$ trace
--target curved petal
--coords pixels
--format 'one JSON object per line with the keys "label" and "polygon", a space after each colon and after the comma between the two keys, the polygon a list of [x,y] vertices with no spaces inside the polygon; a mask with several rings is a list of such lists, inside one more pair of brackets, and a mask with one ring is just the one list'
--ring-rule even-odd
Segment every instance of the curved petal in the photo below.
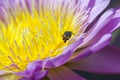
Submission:
{"label": "curved petal", "polygon": [[45,80],[43,79],[48,72],[46,71],[42,72],[38,72],[33,75],[34,76],[20,78],[19,80],[42,80],[40,79]]}
{"label": "curved petal", "polygon": [[119,9],[117,10],[116,10],[114,15],[112,19],[99,31],[98,35],[101,36],[107,33],[112,32],[117,29],[120,25],[120,17],[119,12],[120,14],[120,9]]}
{"label": "curved petal", "polygon": [[[95,6],[95,2],[98,0],[89,0],[89,5],[88,3],[87,9],[92,8]],[[83,0],[85,1],[87,0]]]}
{"label": "curved petal", "polygon": [[89,43],[94,42],[102,37],[104,34],[111,33],[115,30],[119,28],[120,26],[120,15],[118,15],[120,12],[120,10],[116,10],[114,15],[112,19],[106,24],[102,27],[101,28],[98,32],[96,36],[93,36],[93,39],[89,41]]}
{"label": "curved petal", "polygon": [[[85,41],[84,40],[83,45],[86,44],[87,45],[92,43],[96,41],[97,40],[98,40],[105,34],[110,33],[117,29],[120,25],[120,17],[119,12],[120,14],[120,9],[119,9],[115,11],[113,9],[113,12],[111,8],[110,10],[106,11],[109,13],[107,14],[108,13],[104,13],[102,17],[101,17],[97,23],[87,34],[88,34]],[[104,22],[105,17],[107,18],[106,19]],[[107,15],[106,17],[105,14],[106,15]],[[108,16],[109,16],[108,18],[107,16]],[[102,21],[103,19],[103,23]]]}
{"label": "curved petal", "polygon": [[[107,7],[110,2],[110,0],[79,0],[81,2],[80,9],[82,10],[87,9],[91,9],[89,15],[88,19],[88,23],[91,23],[103,10]],[[77,1],[79,1],[77,0],[75,0]]]}
{"label": "curved petal", "polygon": [[73,56],[71,58],[69,62],[73,62],[84,58],[90,56],[90,55],[95,53],[109,44],[111,40],[112,35],[110,32],[109,34],[105,34],[98,42],[96,42],[92,45],[86,48],[81,51],[82,50],[79,50],[74,53],[77,53]]}
{"label": "curved petal", "polygon": [[[83,44],[89,45],[90,43],[95,42],[95,41],[100,39],[105,33],[103,35],[104,30],[101,29],[104,29],[106,24],[109,23],[109,22],[113,17],[115,13],[116,12],[112,9],[110,9],[104,13],[100,18],[96,24],[85,34],[87,34],[86,38],[83,43],[82,45],[85,45]],[[102,33],[103,34],[99,34],[100,30]],[[107,25],[106,28],[108,28]],[[108,34],[110,32],[109,30]],[[88,44],[86,44],[86,43],[87,43]]]}
{"label": "curved petal", "polygon": [[110,0],[95,0],[95,3],[93,4],[95,4],[91,10],[90,13],[89,19],[89,23],[91,23],[103,10],[107,7],[110,2]]}
{"label": "curved petal", "polygon": [[45,66],[45,68],[52,68],[60,66],[66,63],[70,57],[79,45],[82,43],[83,39],[83,34],[77,41],[70,45],[71,46],[66,47],[66,49],[64,49],[63,53],[53,58],[49,58]]}
{"label": "curved petal", "polygon": [[64,67],[63,66],[55,69],[50,70],[50,71],[47,76],[49,76],[47,77],[51,80],[87,80],[85,79],[76,73],[69,69],[70,68]]}
{"label": "curved petal", "polygon": [[117,9],[113,19],[109,24],[109,26],[112,26],[110,27],[114,26],[115,27],[110,30],[111,32],[115,31],[119,26],[120,28],[120,9]]}
{"label": "curved petal", "polygon": [[[79,0],[81,3],[80,8],[81,6],[82,11],[83,10],[88,7],[90,2],[92,1],[88,0]],[[76,1],[77,1],[78,0],[76,0]],[[94,3],[94,2],[93,1],[93,3]]]}
{"label": "curved petal", "polygon": [[43,68],[46,62],[44,61],[36,61],[34,62],[33,62],[29,64],[28,65],[26,70],[25,71],[16,73],[17,75],[22,76],[24,77],[20,80],[26,80],[33,79],[37,80],[41,79],[47,75],[48,71],[49,70],[43,70]]}
{"label": "curved petal", "polygon": [[116,74],[120,73],[120,48],[110,47],[112,46],[107,46],[107,47],[103,49],[95,54],[88,57],[82,60],[75,62],[69,64],[69,67],[73,69],[78,70],[90,72],[95,73],[110,74]]}

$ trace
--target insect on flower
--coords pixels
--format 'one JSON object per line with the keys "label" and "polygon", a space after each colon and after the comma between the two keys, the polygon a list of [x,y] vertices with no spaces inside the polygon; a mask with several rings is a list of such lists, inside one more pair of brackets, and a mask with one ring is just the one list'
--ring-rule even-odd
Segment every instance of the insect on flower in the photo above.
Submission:
{"label": "insect on flower", "polygon": [[63,35],[62,34],[63,40],[66,44],[66,41],[70,39],[73,33],[70,31],[65,31]]}

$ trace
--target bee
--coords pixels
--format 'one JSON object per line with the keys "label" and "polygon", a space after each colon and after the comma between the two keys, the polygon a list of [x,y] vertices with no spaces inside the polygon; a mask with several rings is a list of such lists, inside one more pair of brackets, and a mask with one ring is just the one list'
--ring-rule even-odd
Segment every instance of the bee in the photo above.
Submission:
{"label": "bee", "polygon": [[70,39],[73,33],[70,31],[65,31],[63,35],[62,36],[64,42],[66,43],[66,41]]}

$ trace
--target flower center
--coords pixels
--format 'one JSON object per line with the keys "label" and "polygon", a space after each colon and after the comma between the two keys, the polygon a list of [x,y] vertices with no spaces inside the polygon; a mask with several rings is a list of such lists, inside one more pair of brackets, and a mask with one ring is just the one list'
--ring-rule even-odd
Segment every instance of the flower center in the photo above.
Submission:
{"label": "flower center", "polygon": [[80,19],[83,15],[82,13],[78,15],[77,12],[75,14],[75,6],[72,10],[68,11],[67,9],[67,5],[64,9],[66,10],[61,9],[61,7],[57,5],[55,9],[50,9],[48,6],[44,5],[39,5],[39,9],[38,10],[35,6],[31,5],[32,8],[30,9],[26,7],[24,9],[19,5],[14,5],[14,7],[8,6],[10,7],[6,9],[2,9],[5,14],[5,17],[3,21],[1,18],[0,23],[0,66],[0,70],[5,70],[19,72],[17,71],[21,71],[25,69],[29,62],[32,62],[36,60],[42,60],[47,58],[51,58],[61,54],[66,46],[70,45],[75,40],[72,40],[75,35],[79,32],[80,28],[80,27],[84,22],[86,18],[80,21]]}

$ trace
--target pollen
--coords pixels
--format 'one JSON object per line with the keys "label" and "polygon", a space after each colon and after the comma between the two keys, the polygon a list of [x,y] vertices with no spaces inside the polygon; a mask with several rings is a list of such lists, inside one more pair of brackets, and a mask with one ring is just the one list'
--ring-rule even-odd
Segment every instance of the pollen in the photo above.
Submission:
{"label": "pollen", "polygon": [[[48,4],[48,6],[44,5],[43,0],[40,0],[38,8],[36,6],[34,0],[30,8],[26,5],[23,7],[21,7],[20,3],[19,5],[17,4],[13,6],[10,6],[8,3],[8,7],[6,9],[2,8],[2,12],[3,12],[5,16],[4,19],[0,18],[0,63],[0,70],[5,70],[9,71],[18,72],[25,70],[26,66],[31,62],[35,61],[36,60],[43,60],[48,58],[52,58],[57,56],[61,54],[65,48],[65,47],[69,46],[72,42],[71,41],[75,35],[77,35],[82,28],[80,28],[86,20],[85,13],[80,12],[78,8],[77,10],[75,3],[70,2],[72,3],[70,4],[75,6],[70,10],[67,8],[72,6],[64,5],[64,9],[62,6],[62,3],[57,6],[56,3],[55,2],[51,3],[50,4],[50,0],[46,0],[46,4]],[[73,35],[71,35],[65,42],[63,39],[63,35],[66,31],[70,31],[75,34]],[[56,5],[56,7],[51,7],[51,5]]]}

